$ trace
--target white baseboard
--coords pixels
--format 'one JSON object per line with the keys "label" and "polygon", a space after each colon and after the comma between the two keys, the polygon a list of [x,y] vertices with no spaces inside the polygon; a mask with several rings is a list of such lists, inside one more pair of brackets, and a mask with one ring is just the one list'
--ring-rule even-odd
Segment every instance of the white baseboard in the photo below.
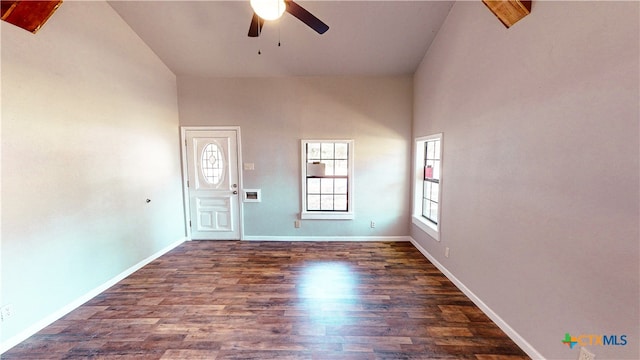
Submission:
{"label": "white baseboard", "polygon": [[395,242],[412,241],[411,237],[407,236],[244,236],[243,240],[248,241],[309,241],[322,242],[341,241],[364,242]]}
{"label": "white baseboard", "polygon": [[410,238],[411,243],[435,266],[460,290],[477,306],[510,338],[530,357],[533,359],[545,359],[541,354],[506,322],[458,279],[443,265],[436,260],[433,256],[416,241],[412,238]]}
{"label": "white baseboard", "polygon": [[173,243],[129,268],[103,284],[97,287],[48,316],[16,335],[8,339],[0,344],[0,355],[38,332],[47,326],[66,315],[94,297],[98,295],[141,268],[183,243],[186,240],[183,238]]}

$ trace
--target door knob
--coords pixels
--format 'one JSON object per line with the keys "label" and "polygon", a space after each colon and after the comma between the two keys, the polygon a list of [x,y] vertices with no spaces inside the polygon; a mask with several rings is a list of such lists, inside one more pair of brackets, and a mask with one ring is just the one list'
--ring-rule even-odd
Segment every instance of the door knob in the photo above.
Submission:
{"label": "door knob", "polygon": [[238,194],[238,191],[233,191],[233,194]]}

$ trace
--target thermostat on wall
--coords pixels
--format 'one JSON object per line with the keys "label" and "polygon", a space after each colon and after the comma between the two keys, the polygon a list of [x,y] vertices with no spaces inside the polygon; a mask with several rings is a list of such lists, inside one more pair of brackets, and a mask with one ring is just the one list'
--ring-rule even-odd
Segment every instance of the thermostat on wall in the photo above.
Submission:
{"label": "thermostat on wall", "polygon": [[243,192],[243,201],[246,202],[261,202],[261,189],[244,189]]}

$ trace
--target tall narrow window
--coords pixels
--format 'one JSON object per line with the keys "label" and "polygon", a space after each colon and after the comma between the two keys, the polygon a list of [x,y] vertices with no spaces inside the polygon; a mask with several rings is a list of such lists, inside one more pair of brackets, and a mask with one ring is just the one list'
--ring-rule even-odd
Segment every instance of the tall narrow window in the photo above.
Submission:
{"label": "tall narrow window", "polygon": [[441,192],[442,182],[441,178],[442,154],[442,134],[433,135],[417,138],[415,144],[415,170],[414,195],[414,207],[413,211],[412,222],[435,239],[439,241],[440,226]]}
{"label": "tall narrow window", "polygon": [[352,182],[353,167],[352,163],[353,153],[353,140],[303,140],[301,145],[302,173],[302,206],[301,219],[353,219]]}
{"label": "tall narrow window", "polygon": [[437,225],[438,221],[439,186],[440,174],[440,139],[434,139],[425,141],[424,173],[422,198],[423,196],[422,207],[422,215],[424,218]]}

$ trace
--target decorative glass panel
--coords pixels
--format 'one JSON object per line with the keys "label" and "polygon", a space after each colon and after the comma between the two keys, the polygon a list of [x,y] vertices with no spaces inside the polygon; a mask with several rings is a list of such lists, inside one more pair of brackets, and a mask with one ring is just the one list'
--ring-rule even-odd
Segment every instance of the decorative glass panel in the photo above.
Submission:
{"label": "decorative glass panel", "polygon": [[223,181],[225,167],[224,160],[224,156],[218,145],[214,143],[211,143],[206,145],[202,152],[201,165],[201,170],[205,181],[210,184],[217,185]]}

